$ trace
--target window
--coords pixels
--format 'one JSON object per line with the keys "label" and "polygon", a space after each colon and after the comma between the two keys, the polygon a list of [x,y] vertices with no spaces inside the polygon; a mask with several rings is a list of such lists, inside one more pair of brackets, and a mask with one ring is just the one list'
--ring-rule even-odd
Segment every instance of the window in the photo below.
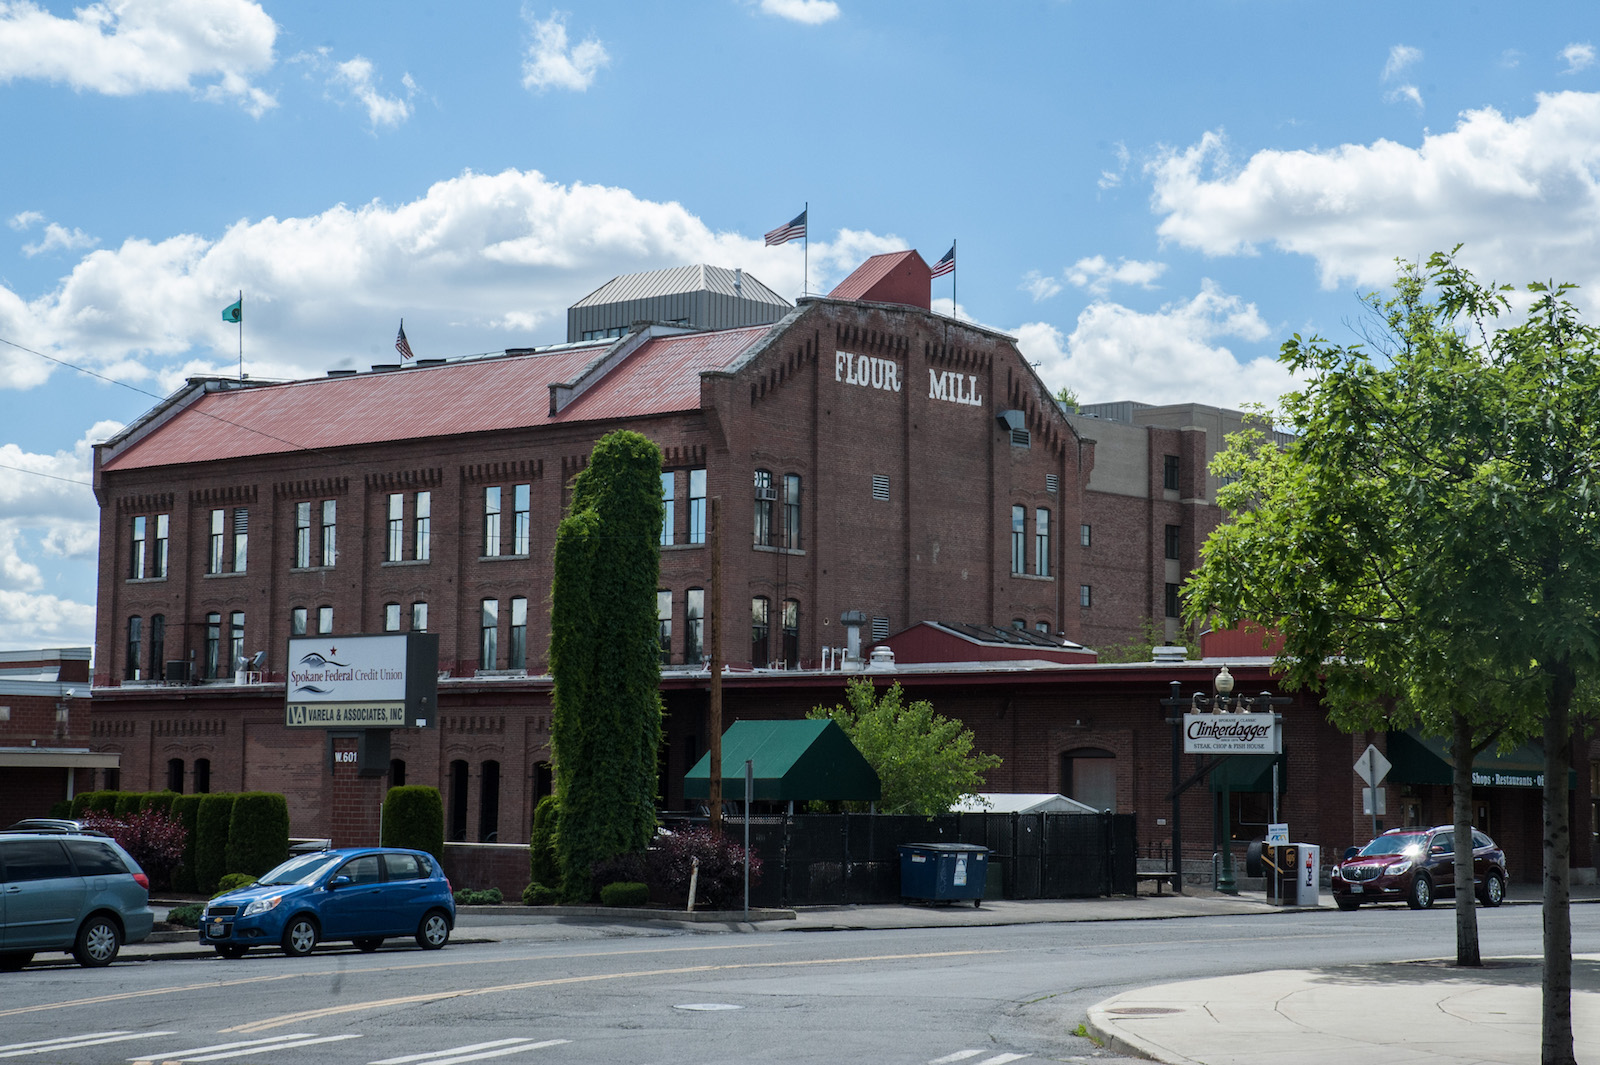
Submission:
{"label": "window", "polygon": [[404,495],[400,493],[392,493],[388,495],[385,560],[390,562],[401,561],[403,557],[404,529]]}
{"label": "window", "polygon": [[323,500],[321,509],[322,523],[322,551],[321,566],[331,567],[336,564],[337,555],[336,534],[337,521],[335,500]]}
{"label": "window", "polygon": [[480,775],[479,828],[479,841],[487,843],[497,842],[498,837],[498,816],[500,781],[500,765],[498,761],[489,760],[482,763]]}
{"label": "window", "polygon": [[1025,507],[1021,505],[1013,505],[1011,509],[1011,573],[1020,574],[1025,572]]}
{"label": "window", "polygon": [[234,561],[233,568],[234,572],[246,572],[248,555],[248,530],[249,516],[248,509],[242,508],[235,508],[233,516],[234,551]]}
{"label": "window", "polygon": [[1041,634],[1049,636],[1050,630],[1050,624],[1046,621],[1041,620],[1035,623],[1035,631]]}
{"label": "window", "polygon": [[425,601],[413,602],[411,627],[412,631],[421,632],[427,631],[428,625],[428,605]]}
{"label": "window", "polygon": [[318,625],[320,634],[332,634],[334,627],[334,617],[333,606],[320,606],[318,613],[319,620]]}
{"label": "window", "polygon": [[137,680],[141,679],[140,664],[142,649],[142,630],[143,622],[141,616],[132,616],[128,619],[126,656],[124,667],[124,680]]}
{"label": "window", "polygon": [[294,607],[291,612],[291,621],[290,634],[296,636],[302,636],[307,634],[308,611],[303,607]]}
{"label": "window", "polygon": [[670,471],[661,473],[660,479],[663,503],[663,522],[660,540],[661,545],[665,546],[674,544],[675,518],[675,473]]}
{"label": "window", "polygon": [[1087,524],[1080,524],[1080,538],[1081,546],[1086,547],[1091,546],[1092,538],[1091,534],[1092,532],[1091,525]]}
{"label": "window", "polygon": [[751,640],[751,664],[757,668],[765,668],[769,662],[769,637],[770,629],[769,608],[770,604],[767,597],[753,597],[751,604],[752,619]]}
{"label": "window", "polygon": [[1065,752],[1061,757],[1062,767],[1062,793],[1097,810],[1116,811],[1116,760],[1113,752],[1097,748],[1079,748]]}
{"label": "window", "polygon": [[872,498],[876,501],[890,501],[890,478],[886,475],[872,475]]}
{"label": "window", "polygon": [[1092,605],[1092,586],[1087,584],[1082,584],[1080,587],[1080,597],[1079,602],[1081,608],[1090,608]]}
{"label": "window", "polygon": [[772,546],[774,508],[776,495],[771,472],[764,469],[755,469],[754,474],[754,544],[758,546]]}
{"label": "window", "polygon": [[151,576],[158,578],[163,578],[167,577],[170,516],[166,514],[156,515],[155,544],[155,551]]}
{"label": "window", "polygon": [[782,620],[783,656],[785,668],[798,668],[799,662],[798,646],[799,636],[799,604],[797,600],[784,600]]}
{"label": "window", "polygon": [[194,792],[198,794],[206,794],[210,792],[210,761],[206,758],[199,758],[194,761]]}
{"label": "window", "polygon": [[798,550],[802,548],[801,529],[801,477],[796,474],[786,474],[784,480],[784,497],[783,501],[784,519],[784,547],[793,550]]}
{"label": "window", "polygon": [[415,517],[415,535],[414,556],[416,560],[428,560],[431,556],[431,492],[418,492],[416,496]]}
{"label": "window", "polygon": [[1036,575],[1043,577],[1050,576],[1050,510],[1036,507],[1035,516],[1035,555]]}
{"label": "window", "polygon": [[705,542],[706,534],[706,470],[702,468],[689,470],[689,544],[700,544]]}
{"label": "window", "polygon": [[221,634],[221,614],[217,612],[207,613],[204,641],[203,677],[207,679],[215,679],[218,675]]}
{"label": "window", "polygon": [[1178,491],[1180,487],[1180,460],[1178,455],[1164,455],[1163,486],[1166,490]]}
{"label": "window", "polygon": [[508,668],[521,669],[526,667],[527,607],[527,599],[523,597],[513,597],[511,603],[510,646],[508,652]]}
{"label": "window", "polygon": [[163,614],[151,616],[149,630],[149,667],[148,676],[159,681],[165,679],[165,658],[164,639],[165,619]]}
{"label": "window", "polygon": [[311,564],[311,504],[307,502],[296,503],[296,529],[294,567],[307,569]]}
{"label": "window", "polygon": [[71,856],[79,876],[90,877],[124,875],[130,872],[121,858],[105,843],[79,838],[62,839],[62,844]]}
{"label": "window", "polygon": [[[389,785],[391,788],[404,786],[406,781],[406,762],[401,759],[390,759]],[[416,876],[402,876],[396,875],[396,861],[409,857],[414,868],[416,859],[403,855],[385,855],[391,879],[414,879]]]}
{"label": "window", "polygon": [[531,502],[531,486],[527,484],[514,485],[513,496],[514,515],[513,526],[513,553],[517,555],[526,555],[530,554],[531,532],[530,520]]}
{"label": "window", "polygon": [[1176,525],[1165,525],[1165,559],[1174,560],[1179,559],[1180,541],[1180,527]]}
{"label": "window", "polygon": [[210,529],[208,562],[206,572],[210,574],[223,573],[225,545],[225,510],[215,509],[210,512]]}
{"label": "window", "polygon": [[1018,631],[1025,631],[1027,627],[1025,619],[1019,617],[1019,618],[1012,618],[1011,629]]}
{"label": "window", "polygon": [[872,639],[876,642],[888,639],[890,628],[889,618],[885,616],[876,616],[872,618],[871,629]]}
{"label": "window", "polygon": [[1180,616],[1179,599],[1179,585],[1175,583],[1165,583],[1165,616],[1169,618],[1176,618]]}
{"label": "window", "polygon": [[671,655],[672,620],[672,594],[670,590],[658,590],[657,595],[658,627],[658,640],[661,664],[665,665],[670,663]]}
{"label": "window", "polygon": [[482,555],[487,558],[500,555],[501,515],[501,490],[498,486],[486,488],[484,494],[483,531],[483,545]]}
{"label": "window", "polygon": [[392,602],[384,605],[384,632],[400,632],[401,609],[400,604]]}
{"label": "window", "polygon": [[447,838],[453,841],[464,842],[466,836],[468,788],[468,762],[459,759],[451,761],[449,771],[449,828]]}
{"label": "window", "polygon": [[479,668],[489,670],[495,669],[498,658],[498,601],[494,599],[486,599],[481,601],[481,632]]}
{"label": "window", "polygon": [[684,661],[688,664],[700,664],[703,659],[704,590],[696,588],[685,591],[686,619],[684,653]]}
{"label": "window", "polygon": [[234,670],[243,668],[241,663],[245,658],[245,613],[236,611],[231,613],[230,622],[229,651],[229,664]]}
{"label": "window", "polygon": [[146,518],[142,516],[132,518],[132,531],[130,549],[130,564],[129,575],[130,579],[141,579],[145,576]]}
{"label": "window", "polygon": [[168,760],[167,790],[181,794],[184,790],[185,762],[180,758],[174,758]]}

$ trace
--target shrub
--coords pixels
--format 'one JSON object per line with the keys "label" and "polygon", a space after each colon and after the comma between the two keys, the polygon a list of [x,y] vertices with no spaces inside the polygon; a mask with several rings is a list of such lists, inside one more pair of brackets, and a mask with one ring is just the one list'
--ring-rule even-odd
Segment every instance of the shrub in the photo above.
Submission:
{"label": "shrub", "polygon": [[196,889],[199,893],[209,895],[216,890],[219,880],[228,870],[226,864],[226,852],[230,822],[235,796],[231,794],[207,794],[201,796],[196,818],[196,837],[194,868]]}
{"label": "shrub", "polygon": [[497,887],[483,890],[465,889],[454,891],[454,899],[457,905],[495,905],[504,902],[503,894]]}
{"label": "shrub", "polygon": [[214,898],[231,891],[250,886],[257,882],[257,877],[246,873],[229,873],[220,878],[217,892],[211,896]]}
{"label": "shrub", "polygon": [[[659,899],[687,900],[693,858],[699,858],[696,905],[714,909],[727,909],[743,903],[744,849],[726,836],[715,837],[707,827],[695,827],[657,837],[646,855],[650,886]],[[750,864],[750,881],[753,886],[760,882],[761,864],[759,857],[752,852]]]}
{"label": "shrub", "polygon": [[72,816],[71,812],[72,800],[62,799],[52,804],[48,811],[46,816],[55,819],[66,819]]}
{"label": "shrub", "polygon": [[131,792],[118,792],[116,796],[114,814],[118,817],[127,817],[137,814],[141,809],[143,794]]}
{"label": "shrub", "polygon": [[610,907],[636,907],[645,905],[649,897],[649,887],[643,882],[618,881],[605,885],[600,892],[600,900],[602,905]]}
{"label": "shrub", "polygon": [[117,792],[107,791],[93,791],[80,794],[74,798],[71,810],[72,818],[80,820],[91,813],[98,812],[114,816],[116,811],[116,802]]}
{"label": "shrub", "polygon": [[524,905],[536,906],[551,905],[557,901],[559,892],[536,881],[527,885],[522,894],[522,900]]}
{"label": "shrub", "polygon": [[591,881],[590,900],[602,899],[604,886],[620,882],[648,882],[650,877],[646,855],[634,852],[614,856],[595,863],[591,868]]}
{"label": "shrub", "polygon": [[383,804],[381,845],[425,851],[442,864],[444,856],[444,814],[442,801],[438,789],[430,786],[404,785],[389,789]]}
{"label": "shrub", "polygon": [[227,840],[224,853],[225,869],[230,872],[260,876],[284,861],[288,857],[289,818],[286,800],[282,794],[263,792],[248,792],[236,795],[229,818]]}
{"label": "shrub", "polygon": [[548,795],[541,799],[536,806],[533,818],[530,842],[530,873],[532,883],[544,885],[559,885],[562,879],[555,849],[555,836],[559,827],[560,809],[556,796]]}
{"label": "shrub", "polygon": [[115,840],[140,866],[150,879],[152,888],[163,889],[171,887],[172,873],[182,861],[187,835],[181,823],[162,811],[153,809],[128,816],[114,818],[98,813],[87,814],[83,819],[84,826],[104,832]]}
{"label": "shrub", "polygon": [[190,928],[197,928],[204,909],[204,905],[191,903],[172,908],[168,913],[166,919],[168,923]]}
{"label": "shrub", "polygon": [[196,880],[197,815],[202,796],[194,793],[175,796],[171,808],[171,816],[182,825],[186,833],[186,843],[182,858],[174,875],[173,886],[176,891],[195,894],[199,890]]}
{"label": "shrub", "polygon": [[141,811],[155,809],[165,813],[169,813],[173,802],[179,794],[171,791],[145,793],[141,798]]}

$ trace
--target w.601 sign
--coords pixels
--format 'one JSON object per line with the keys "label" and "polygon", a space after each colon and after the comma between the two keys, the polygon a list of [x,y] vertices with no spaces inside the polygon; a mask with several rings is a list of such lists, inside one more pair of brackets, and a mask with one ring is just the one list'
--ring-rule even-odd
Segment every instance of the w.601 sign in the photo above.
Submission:
{"label": "w.601 sign", "polygon": [[1282,754],[1281,724],[1278,715],[1267,713],[1190,713],[1183,716],[1184,754]]}

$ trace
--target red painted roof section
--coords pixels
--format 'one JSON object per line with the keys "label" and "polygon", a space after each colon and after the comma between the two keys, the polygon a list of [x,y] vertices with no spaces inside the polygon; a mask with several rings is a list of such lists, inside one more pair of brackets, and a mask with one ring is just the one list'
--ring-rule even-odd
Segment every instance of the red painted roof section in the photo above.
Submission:
{"label": "red painted roof section", "polygon": [[1233,628],[1221,630],[1208,630],[1200,635],[1200,644],[1203,657],[1208,658],[1245,657],[1274,657],[1282,650],[1284,642],[1282,635],[1268,630],[1254,622],[1246,621]]}
{"label": "red painted roof section", "polygon": [[638,416],[699,408],[699,371],[727,366],[771,327],[758,327],[651,339],[554,416],[549,415],[550,383],[572,383],[608,346],[592,345],[540,354],[517,355],[402,370],[221,391],[207,394],[102,466],[105,472],[238,457],[529,427],[555,423]]}
{"label": "red painted roof section", "polygon": [[930,303],[931,269],[915,250],[873,255],[830,292],[828,298],[844,300],[864,300],[905,304],[929,309]]}

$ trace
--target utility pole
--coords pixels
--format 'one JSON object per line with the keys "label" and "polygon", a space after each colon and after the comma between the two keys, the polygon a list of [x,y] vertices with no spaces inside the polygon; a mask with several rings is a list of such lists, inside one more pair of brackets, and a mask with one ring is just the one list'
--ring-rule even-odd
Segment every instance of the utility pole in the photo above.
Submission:
{"label": "utility pole", "polygon": [[709,741],[708,792],[710,830],[718,837],[722,832],[722,664],[720,619],[722,602],[720,515],[720,496],[714,496],[709,500],[710,512],[709,547],[710,551],[710,586],[708,656],[710,674],[709,697]]}

